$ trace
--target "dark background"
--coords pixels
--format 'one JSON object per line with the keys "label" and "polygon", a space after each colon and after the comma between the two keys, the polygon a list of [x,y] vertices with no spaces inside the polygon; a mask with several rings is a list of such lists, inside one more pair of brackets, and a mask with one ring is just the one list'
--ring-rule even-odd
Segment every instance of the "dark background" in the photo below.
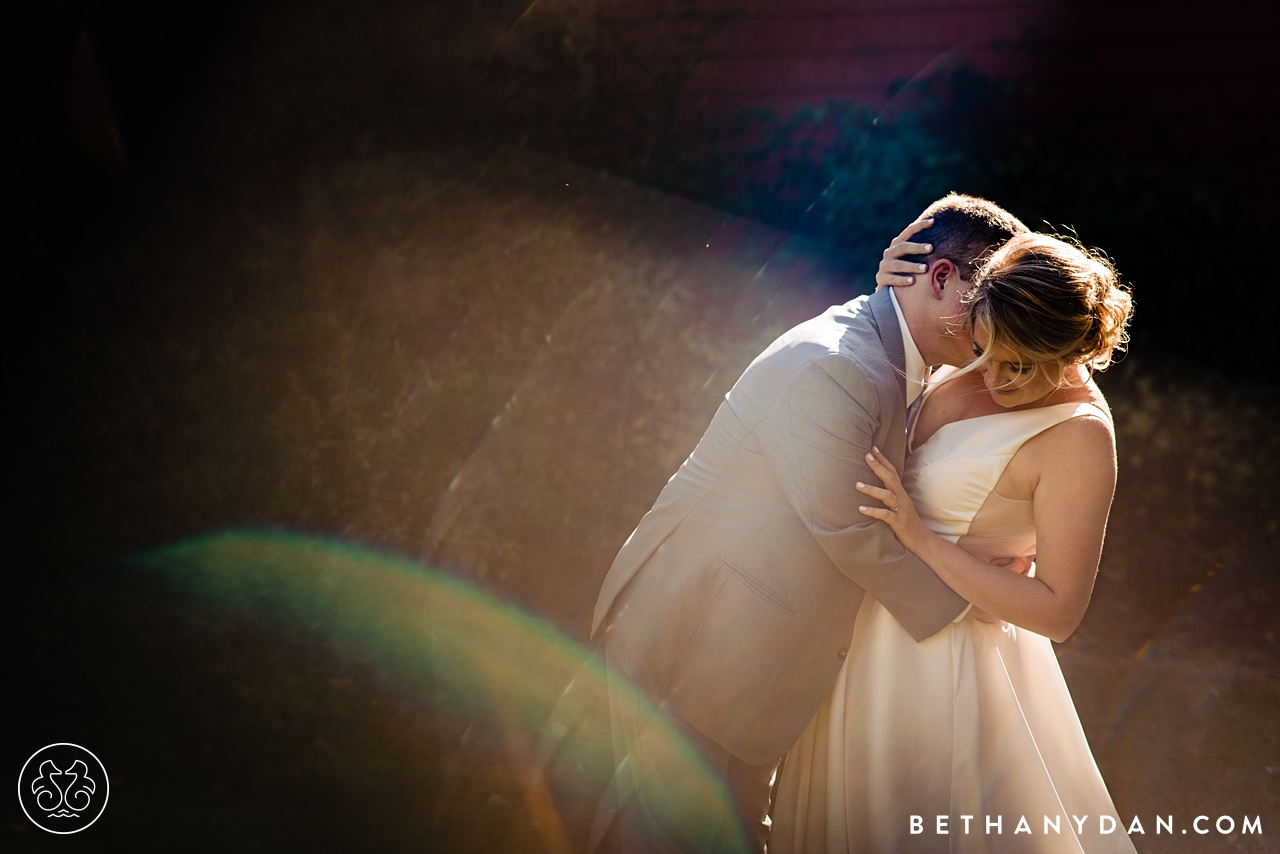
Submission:
{"label": "dark background", "polygon": [[[531,809],[497,748],[396,680],[398,673],[319,636],[220,608],[118,562],[139,551],[234,526],[318,533],[429,561],[583,639],[598,583],[614,552],[695,441],[736,374],[777,332],[868,285],[880,248],[929,201],[950,189],[990,195],[1031,224],[1067,228],[1111,253],[1138,301],[1130,355],[1101,380],[1116,413],[1122,477],[1094,602],[1082,630],[1058,652],[1120,814],[1262,814],[1264,839],[1204,837],[1175,850],[1266,850],[1280,823],[1275,490],[1280,470],[1270,358],[1278,298],[1266,261],[1277,170],[1277,31],[1263,4],[1024,3],[876,6],[872,4],[600,4],[594,19],[573,3],[18,2],[3,11],[4,245],[12,496],[6,596],[10,682],[23,699],[6,734],[9,767],[50,741],[84,741],[121,780],[100,826],[65,842],[87,848],[347,848],[377,836],[380,847],[555,849],[524,820]],[[4,832],[34,851],[52,843],[15,810]]]}

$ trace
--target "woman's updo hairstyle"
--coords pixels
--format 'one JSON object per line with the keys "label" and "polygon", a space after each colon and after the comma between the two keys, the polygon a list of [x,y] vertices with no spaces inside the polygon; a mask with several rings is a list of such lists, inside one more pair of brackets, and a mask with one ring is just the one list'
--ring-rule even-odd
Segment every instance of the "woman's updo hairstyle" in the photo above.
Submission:
{"label": "woman's updo hairstyle", "polygon": [[1068,365],[1079,364],[1090,370],[1104,370],[1128,341],[1127,327],[1132,311],[1132,297],[1104,255],[1058,238],[1036,233],[1017,234],[997,250],[980,266],[967,299],[967,324],[970,331],[981,325],[991,338],[988,351],[1001,344],[1024,360],[1040,366],[1057,365],[1059,384]]}

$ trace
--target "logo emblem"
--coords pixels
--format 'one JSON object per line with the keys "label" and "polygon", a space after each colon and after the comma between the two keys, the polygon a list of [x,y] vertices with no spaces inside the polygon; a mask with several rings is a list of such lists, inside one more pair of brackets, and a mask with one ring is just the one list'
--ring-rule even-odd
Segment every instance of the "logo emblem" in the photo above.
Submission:
{"label": "logo emblem", "polygon": [[27,817],[39,828],[55,834],[69,834],[81,831],[93,824],[105,809],[109,792],[109,781],[104,767],[93,753],[75,744],[59,743],[46,746],[31,756],[24,765],[19,777],[19,801]]}

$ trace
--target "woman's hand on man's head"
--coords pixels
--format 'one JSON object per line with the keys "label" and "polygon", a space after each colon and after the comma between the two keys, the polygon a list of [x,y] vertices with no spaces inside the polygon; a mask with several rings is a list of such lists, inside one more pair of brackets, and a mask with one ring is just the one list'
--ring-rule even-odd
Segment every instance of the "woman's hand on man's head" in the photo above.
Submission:
{"label": "woman's hand on man's head", "polygon": [[878,290],[883,287],[902,287],[915,285],[915,276],[928,271],[928,265],[913,261],[901,260],[905,255],[928,255],[933,249],[931,244],[910,241],[917,233],[932,226],[934,221],[930,219],[922,219],[912,223],[898,235],[884,251],[875,279]]}

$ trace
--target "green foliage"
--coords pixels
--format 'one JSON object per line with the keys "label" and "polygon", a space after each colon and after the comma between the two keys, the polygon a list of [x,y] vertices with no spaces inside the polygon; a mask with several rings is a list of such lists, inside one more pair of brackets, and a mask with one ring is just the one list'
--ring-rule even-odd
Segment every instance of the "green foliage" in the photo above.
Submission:
{"label": "green foliage", "polygon": [[715,127],[687,133],[674,147],[684,152],[701,151],[718,169],[698,172],[682,164],[690,156],[673,153],[672,188],[701,200],[851,249],[866,261],[874,259],[888,237],[932,201],[950,190],[992,197],[1036,227],[1075,228],[1087,242],[1102,244],[1143,272],[1164,273],[1164,267],[1150,263],[1150,245],[1178,231],[1192,232],[1211,243],[1243,223],[1244,210],[1232,202],[1242,195],[1242,177],[1227,151],[1203,149],[1194,138],[1206,129],[1141,110],[1054,97],[1052,107],[1033,77],[999,82],[961,64],[900,87],[885,110],[839,100],[799,109],[788,119],[763,109],[745,113]]}

